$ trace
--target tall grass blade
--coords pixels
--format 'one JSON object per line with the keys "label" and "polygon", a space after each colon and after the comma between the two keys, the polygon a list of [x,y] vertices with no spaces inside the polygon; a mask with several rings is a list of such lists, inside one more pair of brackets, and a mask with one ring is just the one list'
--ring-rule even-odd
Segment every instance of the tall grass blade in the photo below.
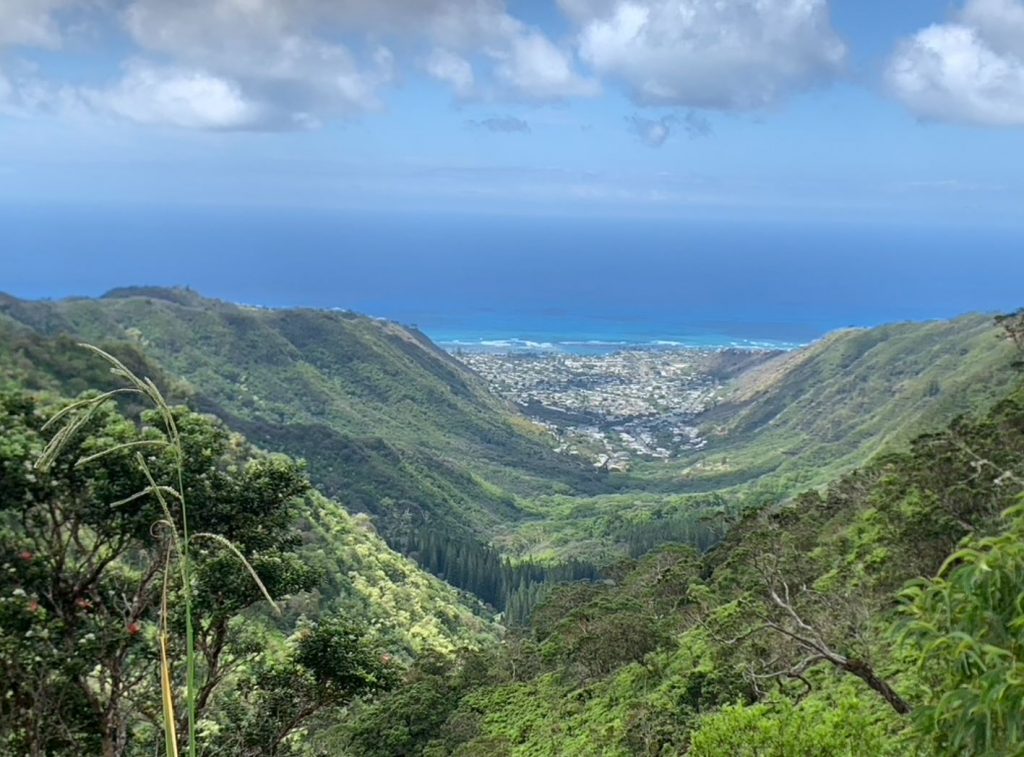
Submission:
{"label": "tall grass blade", "polygon": [[161,608],[161,621],[159,633],[161,685],[161,693],[166,757],[178,757],[177,737],[172,684],[172,674],[168,652],[167,609],[168,584],[167,580],[170,570],[170,552],[168,552],[165,564]]}
{"label": "tall grass blade", "polygon": [[234,544],[229,540],[223,536],[211,533],[201,532],[193,535],[192,539],[199,538],[203,538],[211,540],[228,549],[243,565],[248,571],[264,597],[271,605],[278,614],[280,614],[280,608],[271,596],[264,584],[251,564]]}

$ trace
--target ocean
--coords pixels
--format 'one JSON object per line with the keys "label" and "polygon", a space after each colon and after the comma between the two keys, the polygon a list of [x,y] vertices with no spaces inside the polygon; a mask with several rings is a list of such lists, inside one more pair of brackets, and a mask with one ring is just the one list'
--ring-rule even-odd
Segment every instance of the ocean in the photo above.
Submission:
{"label": "ocean", "polygon": [[1019,227],[973,229],[953,222],[942,226],[800,222],[432,215],[236,209],[36,207],[0,207],[0,291],[27,298],[99,295],[110,288],[132,284],[187,285],[208,296],[245,304],[348,309],[413,325],[450,348],[604,350],[634,345],[715,347],[734,346],[788,347],[805,343],[835,329],[897,321],[945,318],[972,311],[1001,312],[1024,305],[1024,234]]}

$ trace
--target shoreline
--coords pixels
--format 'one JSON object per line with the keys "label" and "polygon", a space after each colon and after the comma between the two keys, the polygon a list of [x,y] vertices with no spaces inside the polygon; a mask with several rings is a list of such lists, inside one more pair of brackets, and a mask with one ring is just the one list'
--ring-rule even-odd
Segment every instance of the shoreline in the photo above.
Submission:
{"label": "shoreline", "polygon": [[500,336],[496,335],[458,336],[425,333],[432,341],[447,352],[454,354],[506,354],[548,356],[569,355],[596,356],[627,352],[719,352],[729,350],[787,352],[799,349],[811,343],[768,339],[749,339],[721,336],[700,336],[669,338],[609,338],[605,339],[585,338],[564,338],[537,336]]}

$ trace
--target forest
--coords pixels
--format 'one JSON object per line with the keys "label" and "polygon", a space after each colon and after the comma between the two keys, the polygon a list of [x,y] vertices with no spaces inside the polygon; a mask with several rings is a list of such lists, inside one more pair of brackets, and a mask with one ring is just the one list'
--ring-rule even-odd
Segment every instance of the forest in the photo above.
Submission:
{"label": "forest", "polygon": [[49,303],[3,300],[0,319],[0,754],[379,755],[1024,755],[1024,372],[1024,313],[897,333],[869,331],[819,344],[783,374],[712,419],[722,436],[705,459],[728,455],[737,469],[715,482],[674,468],[607,477],[557,456],[542,436],[421,334],[348,314],[246,311],[184,292],[126,290],[105,300]]}

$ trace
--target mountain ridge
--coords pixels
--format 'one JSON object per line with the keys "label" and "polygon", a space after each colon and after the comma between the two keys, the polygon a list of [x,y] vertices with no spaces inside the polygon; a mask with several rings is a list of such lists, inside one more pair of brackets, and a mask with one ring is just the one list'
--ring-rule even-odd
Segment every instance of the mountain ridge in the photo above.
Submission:
{"label": "mountain ridge", "polygon": [[[189,290],[136,287],[113,290],[104,299],[51,302],[4,301],[0,313],[45,336],[68,334],[85,341],[115,340],[138,346],[189,386],[196,407],[229,420],[260,444],[306,458],[314,479],[328,495],[342,497],[352,509],[366,509],[387,520],[390,516],[378,503],[389,496],[417,518],[450,516],[456,501],[469,513],[457,527],[483,537],[495,513],[514,518],[516,493],[550,485],[533,471],[539,467],[594,487],[601,485],[597,475],[555,454],[543,435],[492,395],[478,378],[422,334],[387,321],[349,313],[303,309],[256,309],[203,298]],[[368,481],[343,463],[347,459],[379,462],[377,478]],[[412,487],[387,472],[398,458],[408,464],[404,472],[424,485]],[[321,454],[326,440],[331,455]]]}
{"label": "mountain ridge", "polygon": [[[607,560],[626,545],[651,544],[661,517],[674,524],[663,529],[664,538],[684,534],[705,547],[719,529],[700,525],[701,513],[773,500],[829,480],[903,439],[942,425],[997,393],[1012,377],[1012,348],[996,340],[997,326],[981,314],[925,324],[909,323],[834,332],[806,348],[762,361],[726,353],[718,369],[727,387],[721,402],[699,418],[710,441],[708,449],[664,463],[643,463],[629,474],[600,474],[582,462],[554,452],[547,436],[491,391],[481,377],[412,328],[346,311],[243,306],[206,298],[187,288],[121,287],[98,299],[37,302],[0,299],[0,323],[22,338],[65,340],[57,350],[35,345],[32,358],[42,365],[78,341],[116,341],[127,358],[146,365],[193,408],[216,415],[260,446],[306,460],[315,485],[352,511],[371,513],[383,535],[403,552],[419,553],[432,531],[471,545],[474,552],[492,543],[520,558]],[[73,394],[101,377],[78,360]]]}

